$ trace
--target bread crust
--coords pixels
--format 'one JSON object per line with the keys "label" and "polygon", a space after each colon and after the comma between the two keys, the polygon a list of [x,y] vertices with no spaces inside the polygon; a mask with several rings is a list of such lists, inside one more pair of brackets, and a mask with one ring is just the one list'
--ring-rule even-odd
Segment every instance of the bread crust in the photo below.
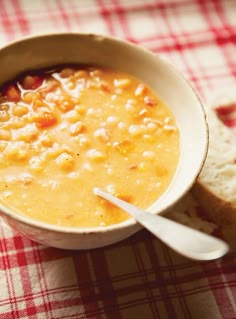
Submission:
{"label": "bread crust", "polygon": [[220,197],[215,193],[210,190],[204,182],[203,184],[199,178],[194,185],[191,191],[194,197],[203,209],[205,213],[209,220],[215,223],[220,226],[232,224],[236,224],[236,207],[231,204],[231,203]]}
{"label": "bread crust", "polygon": [[[232,224],[236,224],[236,208],[235,201],[232,201],[232,196],[227,196],[227,191],[230,189],[231,181],[235,181],[236,177],[236,161],[235,129],[230,129],[225,122],[216,115],[218,107],[228,109],[226,108],[236,104],[235,86],[233,87],[220,90],[214,95],[211,102],[206,107],[206,111],[209,128],[209,146],[207,158],[202,170],[192,189],[192,193],[194,197],[198,202],[209,219],[210,220],[220,226]],[[231,195],[235,192],[235,187],[233,185],[231,191]]]}

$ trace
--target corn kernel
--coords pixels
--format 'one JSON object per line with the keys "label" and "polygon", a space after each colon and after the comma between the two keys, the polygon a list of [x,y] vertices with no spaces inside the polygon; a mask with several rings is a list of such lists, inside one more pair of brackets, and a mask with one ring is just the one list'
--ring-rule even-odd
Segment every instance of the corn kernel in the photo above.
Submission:
{"label": "corn kernel", "polygon": [[131,81],[128,79],[115,79],[114,82],[115,87],[120,88],[128,88],[130,85]]}
{"label": "corn kernel", "polygon": [[158,176],[164,176],[168,174],[168,171],[166,167],[159,165],[156,166],[156,171]]}
{"label": "corn kernel", "polygon": [[152,135],[148,134],[144,134],[143,137],[144,139],[150,142],[153,142],[154,141],[154,137]]}
{"label": "corn kernel", "polygon": [[12,135],[10,131],[2,129],[0,129],[0,140],[7,141],[11,140]]}
{"label": "corn kernel", "polygon": [[14,143],[10,144],[5,148],[4,153],[7,159],[9,160],[18,161],[22,161],[26,160],[29,156],[30,155],[28,150],[25,148],[24,148],[23,144]]}
{"label": "corn kernel", "polygon": [[141,96],[145,94],[147,90],[147,87],[145,85],[141,84],[139,84],[136,89],[134,93],[136,97],[137,96]]}
{"label": "corn kernel", "polygon": [[118,142],[114,142],[113,144],[114,148],[118,150],[121,154],[125,155],[126,154],[133,149],[134,145],[128,140],[123,140],[125,141]]}
{"label": "corn kernel", "polygon": [[50,160],[56,158],[60,153],[61,155],[61,150],[59,145],[58,143],[54,143],[52,147],[43,152],[42,151],[41,157],[45,160]]}
{"label": "corn kernel", "polygon": [[[97,69],[90,71],[90,75],[93,77],[100,77],[105,73],[101,70]],[[84,72],[86,71],[82,71],[80,72]],[[82,76],[84,76],[83,74]]]}
{"label": "corn kernel", "polygon": [[85,170],[89,172],[93,172],[94,171],[91,164],[89,162],[85,162],[82,166],[83,170]]}
{"label": "corn kernel", "polygon": [[52,147],[53,143],[53,140],[48,136],[43,136],[41,139],[41,145],[45,147]]}
{"label": "corn kernel", "polygon": [[82,115],[85,114],[86,110],[85,106],[78,104],[76,106],[75,104],[74,110],[75,110],[80,114]]}
{"label": "corn kernel", "polygon": [[147,122],[146,128],[147,126],[147,131],[150,132],[152,132],[156,130],[157,128],[157,124],[153,122],[149,122],[148,124]]}
{"label": "corn kernel", "polygon": [[149,106],[153,106],[157,104],[155,99],[152,98],[148,96],[145,96],[144,99],[144,103]]}
{"label": "corn kernel", "polygon": [[143,163],[140,163],[138,167],[138,171],[142,172],[146,172],[148,169],[147,164],[146,164],[142,162]]}
{"label": "corn kernel", "polygon": [[144,158],[153,159],[155,158],[155,153],[151,151],[145,151],[144,150],[143,155]]}
{"label": "corn kernel", "polygon": [[135,136],[141,135],[143,132],[143,128],[139,125],[132,125],[129,127],[129,131],[130,135]]}
{"label": "corn kernel", "polygon": [[103,142],[107,142],[109,139],[109,134],[107,129],[103,128],[101,128],[97,129],[94,133],[94,137],[98,138],[99,140]]}
{"label": "corn kernel", "polygon": [[74,158],[69,154],[65,152],[63,153],[61,153],[56,159],[56,163],[59,167],[60,168],[63,170],[68,170],[72,169],[72,168],[74,165]]}
{"label": "corn kernel", "polygon": [[12,118],[11,123],[10,121],[10,125],[9,127],[13,129],[17,129],[21,128],[25,126],[25,121],[20,118],[16,117],[18,118]]}
{"label": "corn kernel", "polygon": [[18,129],[16,136],[16,139],[20,141],[23,141],[28,143],[33,141],[36,140],[39,134],[39,130],[34,126],[30,124],[22,128]]}
{"label": "corn kernel", "polygon": [[78,70],[80,71],[76,71],[74,74],[75,78],[79,78],[77,79],[82,78],[86,78],[90,75],[89,74],[87,71],[83,70]]}
{"label": "corn kernel", "polygon": [[95,149],[91,149],[87,152],[87,156],[91,159],[97,162],[98,161],[100,161],[104,159],[105,157],[105,156],[102,152]]}
{"label": "corn kernel", "polygon": [[1,104],[1,97],[3,100],[3,98],[0,93],[0,110],[3,111],[8,111],[9,109],[9,105],[7,104]]}
{"label": "corn kernel", "polygon": [[104,81],[100,81],[99,84],[99,88],[104,92],[110,92],[112,91],[112,87],[111,86],[108,82],[103,80]]}
{"label": "corn kernel", "polygon": [[75,70],[71,68],[64,68],[60,73],[60,77],[65,78],[72,76],[75,72]]}
{"label": "corn kernel", "polygon": [[37,173],[42,172],[44,168],[43,161],[43,160],[37,157],[32,157],[30,160],[30,169],[35,172]]}
{"label": "corn kernel", "polygon": [[13,112],[13,115],[20,117],[28,113],[28,108],[26,106],[20,105],[16,105],[13,109],[12,114]]}
{"label": "corn kernel", "polygon": [[70,130],[70,134],[73,136],[79,135],[78,134],[83,132],[85,129],[85,128],[84,124],[80,121],[76,123],[75,122],[72,126],[71,124]]}
{"label": "corn kernel", "polygon": [[116,125],[118,121],[118,118],[115,116],[109,116],[106,121],[109,125]]}
{"label": "corn kernel", "polygon": [[165,131],[173,132],[176,131],[176,127],[173,125],[171,125],[165,124],[163,128]]}
{"label": "corn kernel", "polygon": [[1,152],[5,149],[8,144],[6,141],[0,141],[0,152]]}
{"label": "corn kernel", "polygon": [[80,120],[81,116],[76,110],[72,110],[70,111],[65,114],[65,118],[71,123],[75,123]]}
{"label": "corn kernel", "polygon": [[5,122],[9,120],[10,119],[10,115],[8,111],[6,110],[4,110],[0,109],[0,122]]}
{"label": "corn kernel", "polygon": [[28,92],[24,94],[23,97],[23,101],[26,103],[32,103],[32,102],[34,99],[36,95],[34,92]]}
{"label": "corn kernel", "polygon": [[141,117],[145,116],[148,112],[146,108],[143,108],[139,113],[139,114]]}

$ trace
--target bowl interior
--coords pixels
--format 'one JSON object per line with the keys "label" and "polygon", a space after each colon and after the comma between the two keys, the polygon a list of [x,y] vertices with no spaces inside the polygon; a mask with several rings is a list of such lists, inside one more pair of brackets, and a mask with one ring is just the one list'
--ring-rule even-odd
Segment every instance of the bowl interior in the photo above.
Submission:
{"label": "bowl interior", "polygon": [[[78,34],[71,34],[59,34],[40,36],[31,38],[27,38],[22,41],[15,42],[0,50],[0,85],[6,81],[11,79],[22,72],[54,65],[58,64],[75,63],[95,64],[120,70],[135,76],[149,85],[156,93],[171,109],[176,119],[180,132],[181,154],[177,170],[173,180],[170,186],[160,199],[155,202],[149,210],[158,213],[168,208],[180,198],[192,185],[200,171],[205,159],[208,143],[208,131],[203,108],[199,99],[195,92],[180,74],[170,65],[159,57],[143,49],[126,42],[115,39],[96,35]],[[132,223],[129,220],[126,224]]]}

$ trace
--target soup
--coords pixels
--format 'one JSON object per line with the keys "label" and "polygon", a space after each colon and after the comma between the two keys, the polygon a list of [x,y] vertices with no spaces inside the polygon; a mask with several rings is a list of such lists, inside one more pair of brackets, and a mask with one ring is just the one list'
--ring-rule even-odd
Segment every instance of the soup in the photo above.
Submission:
{"label": "soup", "polygon": [[105,226],[125,221],[129,216],[111,204],[93,194],[93,187],[99,187],[124,200],[145,209],[160,197],[169,185],[174,175],[179,160],[179,132],[172,112],[152,91],[149,87],[133,76],[117,71],[94,66],[94,67],[74,65],[70,66],[60,66],[50,69],[24,74],[3,86],[0,91],[0,201],[19,213],[47,223],[71,227],[84,227]]}

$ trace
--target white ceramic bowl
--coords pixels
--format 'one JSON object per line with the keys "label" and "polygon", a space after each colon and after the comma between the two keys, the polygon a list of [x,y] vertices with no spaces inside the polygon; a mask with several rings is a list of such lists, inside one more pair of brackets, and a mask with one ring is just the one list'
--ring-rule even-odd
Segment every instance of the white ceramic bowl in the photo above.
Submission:
{"label": "white ceramic bowl", "polygon": [[[162,213],[182,197],[191,187],[201,170],[206,156],[208,144],[208,130],[203,107],[199,98],[194,90],[176,70],[159,56],[130,43],[109,37],[89,34],[62,33],[64,34],[50,34],[27,38],[12,43],[0,49],[0,85],[6,81],[12,79],[20,73],[28,70],[41,68],[56,64],[77,63],[95,64],[120,70],[135,76],[150,86],[166,103],[171,109],[175,116],[180,131],[181,145],[181,154],[177,170],[172,182],[167,191],[148,209],[154,213]],[[50,225],[18,214],[0,204],[1,215],[7,223],[28,237],[38,242],[51,246],[68,249],[87,249],[105,246],[124,239],[138,231],[140,227],[133,219],[111,226],[92,228],[73,228]]]}

